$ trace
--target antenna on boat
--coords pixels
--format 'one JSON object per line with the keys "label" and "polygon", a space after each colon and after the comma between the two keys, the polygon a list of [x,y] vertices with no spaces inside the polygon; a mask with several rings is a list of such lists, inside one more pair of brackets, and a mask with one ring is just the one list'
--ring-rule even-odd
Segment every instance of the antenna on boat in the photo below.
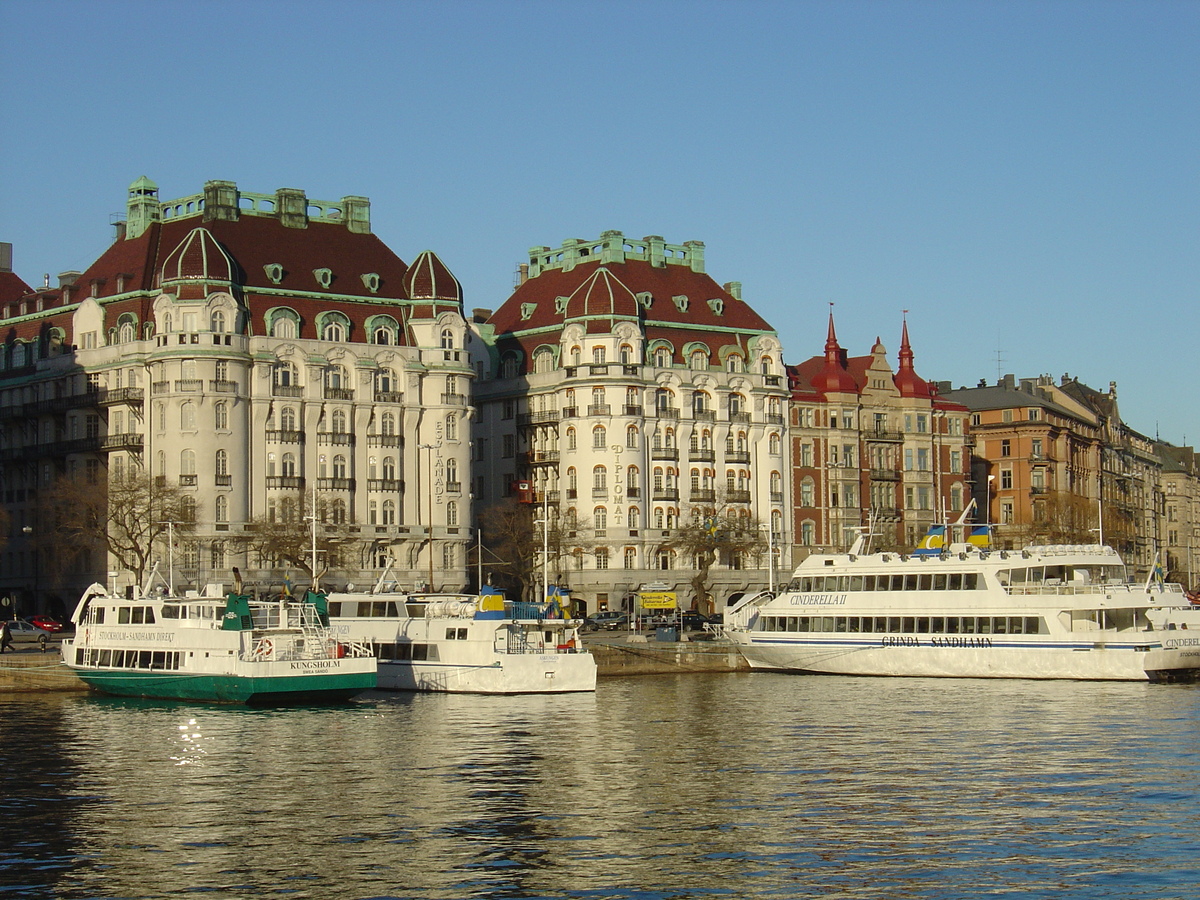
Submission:
{"label": "antenna on boat", "polygon": [[243,588],[243,583],[240,571],[237,566],[232,568],[233,582],[233,592],[238,595],[242,594]]}

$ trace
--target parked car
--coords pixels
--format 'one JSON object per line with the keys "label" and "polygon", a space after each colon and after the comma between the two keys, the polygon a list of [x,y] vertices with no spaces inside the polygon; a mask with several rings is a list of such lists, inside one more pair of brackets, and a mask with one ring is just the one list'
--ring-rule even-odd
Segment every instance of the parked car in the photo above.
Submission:
{"label": "parked car", "polygon": [[28,621],[32,624],[49,632],[54,633],[62,631],[64,627],[63,624],[48,616],[40,615],[29,616]]}
{"label": "parked car", "polygon": [[22,619],[15,619],[8,623],[13,644],[22,643],[37,643],[40,649],[44,651],[51,633]]}
{"label": "parked car", "polygon": [[628,627],[629,619],[628,614],[618,611],[609,610],[597,613],[585,620],[584,629],[590,631],[603,630],[616,630]]}
{"label": "parked car", "polygon": [[686,610],[681,613],[682,619],[682,626],[684,630],[701,630],[708,620],[704,615],[694,610]]}

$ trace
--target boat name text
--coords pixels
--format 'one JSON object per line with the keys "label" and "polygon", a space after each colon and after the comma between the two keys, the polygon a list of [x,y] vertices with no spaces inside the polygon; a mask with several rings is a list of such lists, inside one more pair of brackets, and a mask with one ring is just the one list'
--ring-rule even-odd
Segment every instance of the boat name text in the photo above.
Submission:
{"label": "boat name text", "polygon": [[[993,647],[991,638],[983,637],[946,636],[948,637],[934,637],[929,640],[927,645],[935,647],[965,648],[989,648]],[[880,639],[881,646],[888,647],[917,647],[922,646],[922,642],[916,636],[885,636]]]}
{"label": "boat name text", "polygon": [[822,606],[845,605],[847,601],[848,594],[801,594],[792,596],[790,602],[790,606]]}

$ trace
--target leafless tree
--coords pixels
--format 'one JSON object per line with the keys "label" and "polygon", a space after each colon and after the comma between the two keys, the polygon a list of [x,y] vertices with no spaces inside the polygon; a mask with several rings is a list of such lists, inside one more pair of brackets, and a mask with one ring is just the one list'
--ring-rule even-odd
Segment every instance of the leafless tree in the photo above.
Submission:
{"label": "leafless tree", "polygon": [[691,580],[693,599],[691,608],[707,615],[713,612],[712,596],[709,587],[709,577],[712,566],[719,563],[727,566],[747,556],[760,557],[767,547],[761,523],[757,518],[738,514],[741,510],[726,503],[719,492],[716,503],[712,507],[693,517],[685,524],[673,530],[671,540],[663,545],[677,552],[686,561],[694,561],[695,574]]}
{"label": "leafless tree", "polygon": [[564,564],[574,550],[586,550],[594,542],[582,536],[590,530],[579,522],[566,520],[559,516],[557,506],[548,506],[549,521],[544,530],[542,516],[547,510],[539,504],[520,503],[515,497],[506,499],[484,511],[480,518],[483,531],[483,541],[495,562],[489,564],[501,586],[526,600],[537,600],[544,543],[548,550],[547,567],[554,572],[554,583],[563,585]]}
{"label": "leafless tree", "polygon": [[260,515],[250,521],[238,542],[243,548],[254,553],[271,567],[296,568],[305,574],[310,581],[322,570],[340,567],[348,559],[356,558],[360,554],[362,542],[350,521],[333,522],[319,504],[317,512],[316,543],[318,573],[313,572],[313,531],[309,498],[304,492],[298,491],[280,498],[274,515]]}

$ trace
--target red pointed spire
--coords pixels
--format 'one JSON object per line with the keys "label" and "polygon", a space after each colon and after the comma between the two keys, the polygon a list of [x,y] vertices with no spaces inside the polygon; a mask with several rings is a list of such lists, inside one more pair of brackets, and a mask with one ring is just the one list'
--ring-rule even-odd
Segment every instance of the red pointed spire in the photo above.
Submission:
{"label": "red pointed spire", "polygon": [[826,393],[834,393],[857,392],[858,387],[847,367],[846,355],[837,341],[831,302],[827,339],[825,346],[825,362],[822,372],[815,377],[813,384],[815,388]]}
{"label": "red pointed spire", "polygon": [[903,323],[901,346],[899,353],[899,369],[894,377],[894,382],[903,397],[923,397],[927,398],[931,396],[929,385],[916,374],[914,366],[914,354],[910,344],[905,310],[905,317]]}

